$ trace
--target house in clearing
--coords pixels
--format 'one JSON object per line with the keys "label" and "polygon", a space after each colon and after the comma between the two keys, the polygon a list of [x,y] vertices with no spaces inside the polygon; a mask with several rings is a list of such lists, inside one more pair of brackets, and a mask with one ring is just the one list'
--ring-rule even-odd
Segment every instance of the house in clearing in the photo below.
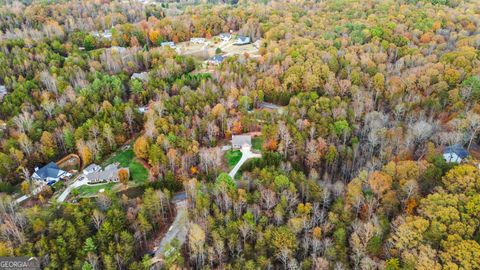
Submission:
{"label": "house in clearing", "polygon": [[251,136],[249,135],[233,135],[231,140],[232,148],[235,149],[239,149],[245,147],[251,147],[252,145]]}
{"label": "house in clearing", "polygon": [[234,44],[235,45],[245,45],[251,43],[250,37],[242,36],[238,36]]}
{"label": "house in clearing", "polygon": [[65,171],[61,170],[56,163],[52,162],[51,162],[46,165],[40,169],[37,167],[32,175],[32,179],[34,180],[46,182],[56,182],[65,177],[68,177],[69,174]]}
{"label": "house in clearing", "polygon": [[87,167],[83,169],[83,174],[86,175],[90,174],[91,173],[97,172],[101,170],[101,167],[98,165],[93,163],[87,166]]}
{"label": "house in clearing", "polygon": [[147,106],[141,106],[137,108],[138,112],[142,114],[144,114],[149,111],[149,107]]}
{"label": "house in clearing", "polygon": [[101,183],[110,182],[118,182],[119,180],[119,172],[121,169],[130,170],[127,168],[120,168],[119,169],[118,164],[111,164],[107,166],[106,166],[104,170],[97,171],[86,175],[89,184]]}
{"label": "house in clearing", "polygon": [[229,33],[221,33],[219,36],[220,39],[225,42],[229,41],[231,38],[231,34]]}
{"label": "house in clearing", "polygon": [[198,44],[203,44],[207,41],[206,40],[205,38],[191,38],[190,41],[191,43]]}
{"label": "house in clearing", "polygon": [[214,56],[208,60],[208,63],[214,65],[218,65],[222,63],[225,59],[225,57],[221,55],[216,55]]}
{"label": "house in clearing", "polygon": [[8,92],[7,91],[6,87],[4,85],[0,85],[0,101],[3,100],[4,96],[7,95]]}
{"label": "house in clearing", "polygon": [[169,42],[161,42],[161,47],[166,47],[175,48],[175,43],[171,41],[167,41]]}
{"label": "house in clearing", "polygon": [[146,72],[141,72],[139,73],[133,73],[131,77],[131,80],[137,79],[145,82],[148,82],[148,73]]}
{"label": "house in clearing", "polygon": [[457,144],[453,145],[445,148],[443,152],[443,157],[447,163],[459,163],[469,155],[468,151],[462,146]]}
{"label": "house in clearing", "polygon": [[100,37],[110,40],[111,40],[112,36],[112,34],[111,30],[103,30],[105,31],[101,32],[96,31],[92,32],[92,36],[97,37],[97,38]]}

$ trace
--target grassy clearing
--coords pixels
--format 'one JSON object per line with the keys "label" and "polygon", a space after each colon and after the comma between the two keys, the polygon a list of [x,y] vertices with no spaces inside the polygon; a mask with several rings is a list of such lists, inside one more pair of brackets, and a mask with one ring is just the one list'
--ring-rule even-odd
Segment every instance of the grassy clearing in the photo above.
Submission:
{"label": "grassy clearing", "polygon": [[254,150],[261,151],[262,149],[263,142],[263,138],[261,137],[255,137],[253,138],[252,139],[252,147]]}
{"label": "grassy clearing", "polygon": [[75,192],[82,197],[92,196],[93,195],[99,192],[100,189],[103,189],[108,190],[113,188],[116,184],[117,183],[107,183],[103,184],[99,184],[91,186],[87,185],[82,186],[78,188],[77,188]]}
{"label": "grassy clearing", "polygon": [[225,153],[225,157],[227,161],[228,167],[231,168],[235,166],[241,158],[242,156],[242,154],[240,150],[229,150]]}

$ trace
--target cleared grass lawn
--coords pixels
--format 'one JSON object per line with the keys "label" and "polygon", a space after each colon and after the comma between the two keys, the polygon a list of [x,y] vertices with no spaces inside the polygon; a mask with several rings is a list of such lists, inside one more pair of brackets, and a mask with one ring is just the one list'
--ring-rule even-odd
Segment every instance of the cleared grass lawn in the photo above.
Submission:
{"label": "cleared grass lawn", "polygon": [[263,141],[263,137],[256,137],[252,138],[252,147],[254,150],[261,151],[262,149]]}
{"label": "cleared grass lawn", "polygon": [[123,151],[119,152],[108,159],[102,164],[105,166],[117,162],[119,163],[121,167],[128,167],[130,171],[131,179],[135,184],[143,184],[147,182],[148,178],[148,172],[146,168],[142,164],[138,162],[134,159],[134,153],[132,149],[130,149]]}
{"label": "cleared grass lawn", "polygon": [[78,193],[81,197],[90,196],[95,194],[99,192],[100,189],[103,189],[108,190],[113,188],[116,184],[117,183],[107,183],[103,184],[100,184],[91,186],[87,185],[80,186],[80,187],[76,189]]}
{"label": "cleared grass lawn", "polygon": [[229,150],[225,153],[225,157],[227,161],[228,167],[231,168],[235,166],[241,158],[242,156],[242,154],[240,150]]}

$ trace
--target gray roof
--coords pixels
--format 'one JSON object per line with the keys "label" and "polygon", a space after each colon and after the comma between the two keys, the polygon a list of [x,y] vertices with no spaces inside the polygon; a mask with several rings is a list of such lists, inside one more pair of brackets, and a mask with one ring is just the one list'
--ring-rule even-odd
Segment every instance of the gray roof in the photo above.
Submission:
{"label": "gray roof", "polygon": [[209,60],[211,61],[218,62],[220,63],[221,61],[222,63],[225,58],[224,56],[220,55],[216,55],[214,56]]}
{"label": "gray roof", "polygon": [[56,163],[52,162],[48,163],[48,164],[34,172],[34,177],[35,175],[39,178],[42,179],[53,178],[57,178],[61,176],[61,175],[65,173],[65,171],[61,170]]}
{"label": "gray roof", "polygon": [[91,172],[96,171],[101,169],[102,168],[98,165],[94,163],[91,164],[86,167],[85,167],[83,171],[89,171]]}
{"label": "gray roof", "polygon": [[231,140],[232,144],[236,145],[240,145],[241,146],[245,144],[251,145],[251,136],[249,135],[233,135]]}
{"label": "gray roof", "polygon": [[133,73],[131,77],[132,81],[134,79],[138,79],[144,81],[148,81],[148,73],[146,72],[143,72],[139,73]]}
{"label": "gray roof", "polygon": [[107,166],[106,166],[104,170],[91,173],[86,176],[89,181],[99,180],[103,180],[108,181],[113,179],[118,178],[118,171],[121,169],[115,164],[111,164]]}

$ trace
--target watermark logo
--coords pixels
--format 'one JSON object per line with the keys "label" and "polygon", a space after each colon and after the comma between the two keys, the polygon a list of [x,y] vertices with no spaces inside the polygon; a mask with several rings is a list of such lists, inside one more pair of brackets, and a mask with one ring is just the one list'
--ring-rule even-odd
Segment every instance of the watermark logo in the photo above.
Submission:
{"label": "watermark logo", "polygon": [[0,257],[0,270],[40,270],[40,263],[38,259],[34,257]]}

